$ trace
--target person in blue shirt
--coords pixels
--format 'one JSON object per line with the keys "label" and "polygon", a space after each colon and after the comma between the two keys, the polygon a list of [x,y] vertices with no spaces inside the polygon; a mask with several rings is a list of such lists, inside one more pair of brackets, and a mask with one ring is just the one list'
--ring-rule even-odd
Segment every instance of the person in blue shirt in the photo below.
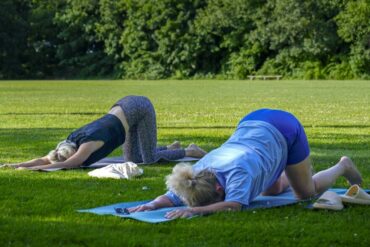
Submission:
{"label": "person in blue shirt", "polygon": [[333,185],[338,177],[343,176],[352,184],[360,184],[363,179],[351,160],[347,157],[342,157],[337,164],[314,175],[312,174],[309,145],[303,127],[294,115],[285,111],[270,109],[260,109],[249,114],[243,118],[230,138],[218,148],[208,153],[193,166],[186,164],[179,164],[174,167],[172,173],[166,177],[167,193],[146,204],[127,209],[131,212],[150,210],[166,207],[187,205],[188,208],[171,211],[165,216],[169,218],[187,217],[197,214],[206,214],[219,211],[232,210],[239,210],[248,205],[256,197],[261,194],[266,195],[275,195],[281,193],[290,185],[298,199],[307,199],[325,191]]}
{"label": "person in blue shirt", "polygon": [[66,168],[74,168],[82,165],[87,166],[92,164],[107,156],[119,146],[123,144],[124,160],[139,163],[144,163],[149,164],[154,163],[161,159],[174,160],[182,158],[186,156],[199,158],[205,155],[205,151],[194,144],[190,144],[187,148],[183,149],[178,141],[164,147],[157,147],[156,116],[153,106],[149,99],[143,96],[126,96],[115,103],[107,114],[100,118],[74,131],[52,151],[46,156],[22,163],[11,165],[15,168],[31,169]]}

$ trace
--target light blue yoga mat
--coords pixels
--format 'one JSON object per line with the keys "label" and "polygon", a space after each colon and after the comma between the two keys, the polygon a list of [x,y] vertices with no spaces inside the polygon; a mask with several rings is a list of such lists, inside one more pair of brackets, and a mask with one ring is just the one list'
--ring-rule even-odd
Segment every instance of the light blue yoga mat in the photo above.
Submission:
{"label": "light blue yoga mat", "polygon": [[[100,215],[111,215],[118,216],[124,218],[128,218],[137,220],[149,223],[158,223],[173,220],[165,218],[165,214],[170,211],[181,208],[186,208],[184,207],[176,207],[164,208],[152,211],[139,212],[128,214],[122,214],[116,213],[115,208],[127,208],[137,206],[149,202],[150,200],[145,201],[131,202],[126,202],[100,207],[89,209],[78,210],[78,212],[94,213]],[[289,191],[276,196],[259,196],[246,207],[242,208],[245,210],[276,207],[289,205],[294,204],[300,202],[294,197],[293,192]],[[334,188],[336,189],[329,189],[339,194],[344,194],[348,189],[342,189]]]}
{"label": "light blue yoga mat", "polygon": [[124,218],[129,218],[149,223],[158,223],[172,220],[165,218],[165,214],[170,211],[181,208],[186,208],[184,207],[177,207],[163,208],[156,210],[151,211],[139,212],[128,214],[120,214],[116,213],[115,208],[127,208],[137,206],[148,202],[151,200],[146,200],[148,201],[126,202],[121,203],[100,207],[94,208],[92,209],[78,210],[78,212],[83,212],[92,213],[100,215],[111,215],[118,216]]}

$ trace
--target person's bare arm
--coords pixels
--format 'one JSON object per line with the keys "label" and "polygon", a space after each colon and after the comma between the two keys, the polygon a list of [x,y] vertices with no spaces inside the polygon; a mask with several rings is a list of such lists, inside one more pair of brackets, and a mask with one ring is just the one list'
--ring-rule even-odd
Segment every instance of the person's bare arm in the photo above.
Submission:
{"label": "person's bare arm", "polygon": [[31,167],[30,169],[35,170],[41,169],[58,168],[62,168],[69,169],[78,167],[82,165],[84,161],[88,159],[88,158],[92,153],[98,149],[97,146],[97,142],[93,141],[92,142],[88,142],[81,145],[75,154],[65,161],[61,162],[56,162],[52,164],[48,164],[44,165]]}
{"label": "person's bare arm", "polygon": [[242,206],[240,203],[236,202],[232,202],[222,201],[223,202],[219,202],[205,206],[196,207],[192,207],[184,209],[174,210],[166,214],[166,218],[185,218],[190,217],[196,215],[204,215],[222,211],[237,211],[241,210]]}
{"label": "person's bare arm", "polygon": [[7,165],[13,168],[28,167],[40,166],[50,164],[50,161],[48,157],[46,156],[39,158],[24,162],[20,163],[13,164]]}
{"label": "person's bare arm", "polygon": [[145,204],[130,208],[128,208],[128,210],[130,213],[143,211],[149,211],[157,209],[166,207],[170,207],[174,206],[172,202],[170,200],[166,195],[160,195],[162,196],[158,196],[157,198],[150,202]]}

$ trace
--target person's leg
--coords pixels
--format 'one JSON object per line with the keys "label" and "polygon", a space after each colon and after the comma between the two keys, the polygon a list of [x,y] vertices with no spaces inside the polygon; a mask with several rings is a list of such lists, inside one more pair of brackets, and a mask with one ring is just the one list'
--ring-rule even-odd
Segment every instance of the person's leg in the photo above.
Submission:
{"label": "person's leg", "polygon": [[361,176],[359,172],[350,158],[343,156],[337,164],[325,170],[319,172],[314,175],[313,179],[315,182],[316,189],[320,191],[320,192],[324,191],[332,186],[335,182],[338,177],[344,176],[351,185],[356,184],[361,184],[362,180]]}
{"label": "person's leg", "polygon": [[[162,151],[169,150],[185,150],[185,156],[189,157],[200,158],[204,156],[207,152],[202,149],[196,145],[194,144],[190,144],[187,148],[183,149],[181,149],[181,145],[180,142],[176,141],[175,142],[169,145],[155,148],[157,153],[158,153]],[[166,152],[165,156],[162,157],[166,160],[166,156],[171,155],[171,152]],[[165,153],[159,153],[163,155]],[[171,157],[170,160],[173,160]]]}
{"label": "person's leg", "polygon": [[331,187],[336,181],[340,176],[344,176],[348,180],[350,184],[360,184],[362,181],[360,173],[357,170],[353,163],[349,158],[344,156],[339,161],[337,164],[312,176],[311,162],[309,157],[297,164],[287,166],[285,170],[286,175],[291,186],[297,197],[301,199],[309,198],[325,191]]}
{"label": "person's leg", "polygon": [[163,150],[167,150],[169,148],[166,146],[160,146],[156,147],[156,152],[163,151]]}
{"label": "person's leg", "polygon": [[174,160],[182,158],[185,156],[185,149],[169,149],[165,147],[163,148],[159,147],[158,149],[156,146],[157,140],[157,136],[155,118],[155,112],[148,114],[138,123],[138,135],[140,151],[142,159],[144,163],[153,163],[158,161],[161,159],[170,160]]}
{"label": "person's leg", "polygon": [[294,165],[288,165],[285,169],[285,173],[288,179],[289,183],[293,190],[297,198],[302,199],[310,198],[314,196],[318,193],[316,190],[314,181],[312,177],[311,164],[310,158],[308,157],[299,163]]}
{"label": "person's leg", "polygon": [[149,101],[147,103],[141,119],[137,126],[137,130],[141,155],[144,163],[153,163],[158,161],[162,159],[167,160],[175,160],[180,159],[186,156],[195,157],[203,157],[205,153],[204,151],[194,144],[190,144],[186,149],[180,149],[176,148],[181,146],[179,142],[175,142],[170,145],[165,149],[156,148],[157,140],[156,117],[154,109]]}
{"label": "person's leg", "polygon": [[260,194],[264,195],[262,196],[270,196],[277,195],[285,191],[289,186],[289,182],[285,173],[286,172],[283,172],[277,181],[266,190]]}
{"label": "person's leg", "polygon": [[137,163],[141,163],[142,161],[141,152],[140,150],[138,133],[136,124],[130,128],[124,144],[123,146],[124,160],[125,162],[130,161]]}
{"label": "person's leg", "polygon": [[153,106],[149,100],[145,99],[141,99],[140,107],[136,110],[138,115],[140,115],[140,119],[137,123],[137,133],[141,156],[144,163],[152,163],[156,161],[157,145],[157,137],[156,116],[155,111]]}
{"label": "person's leg", "polygon": [[[139,163],[143,162],[142,157],[141,150],[139,142],[139,132],[137,126],[135,125],[136,126],[132,126],[126,139],[127,140],[123,146],[124,152],[124,160],[127,161],[132,161],[138,163]],[[156,153],[161,151],[178,149],[181,148],[180,142],[176,141],[175,142],[169,145],[165,146],[160,146],[156,147]]]}
{"label": "person's leg", "polygon": [[[131,156],[141,156],[142,163],[153,163],[161,159],[170,160],[174,160],[182,158],[187,154],[196,155],[200,152],[195,147],[187,148],[187,150],[181,149],[177,149],[175,148],[181,144],[177,142],[173,143],[166,148],[157,147],[157,137],[156,116],[154,108],[150,101],[145,97],[130,97],[130,105],[135,108],[126,109],[125,113],[127,117],[126,111],[130,113],[130,121],[128,121],[131,126],[136,125],[136,131],[130,137],[129,145],[131,144],[132,148],[130,150]],[[125,108],[124,104],[123,108]]]}
{"label": "person's leg", "polygon": [[181,148],[181,143],[178,141],[174,141],[174,142],[166,146],[168,150],[182,149]]}
{"label": "person's leg", "polygon": [[185,149],[185,156],[189,157],[200,158],[201,158],[207,154],[207,152],[202,149],[198,146],[196,144],[192,143],[186,148]]}
{"label": "person's leg", "polygon": [[174,142],[166,146],[157,146],[156,149],[157,153],[159,151],[167,150],[170,150],[181,149],[181,145],[179,141],[174,141]]}

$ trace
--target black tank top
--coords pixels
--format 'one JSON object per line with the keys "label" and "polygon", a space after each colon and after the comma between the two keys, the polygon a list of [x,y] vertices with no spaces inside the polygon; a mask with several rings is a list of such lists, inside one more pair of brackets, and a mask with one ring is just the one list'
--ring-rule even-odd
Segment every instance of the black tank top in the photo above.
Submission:
{"label": "black tank top", "polygon": [[109,155],[111,152],[124,143],[125,139],[125,130],[119,118],[114,115],[110,114],[106,114],[106,115],[76,130],[69,135],[67,139],[77,144],[77,148],[84,143],[92,141],[103,141],[104,145],[100,148],[91,154],[87,160],[82,164],[87,166]]}

